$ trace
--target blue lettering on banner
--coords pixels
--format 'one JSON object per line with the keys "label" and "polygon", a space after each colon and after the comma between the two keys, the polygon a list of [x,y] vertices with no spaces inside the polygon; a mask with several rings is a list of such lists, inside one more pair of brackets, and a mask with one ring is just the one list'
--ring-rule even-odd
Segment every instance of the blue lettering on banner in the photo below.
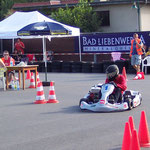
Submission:
{"label": "blue lettering on banner", "polygon": [[[133,38],[133,32],[125,32],[123,33],[105,33],[91,34],[87,34],[81,35],[81,49],[83,53],[92,53],[111,52],[129,52],[130,50],[131,45],[131,41]],[[139,32],[139,38],[142,40],[143,44],[147,46],[147,47],[150,46],[150,41],[149,43],[150,35],[150,31],[145,31],[147,32]]]}

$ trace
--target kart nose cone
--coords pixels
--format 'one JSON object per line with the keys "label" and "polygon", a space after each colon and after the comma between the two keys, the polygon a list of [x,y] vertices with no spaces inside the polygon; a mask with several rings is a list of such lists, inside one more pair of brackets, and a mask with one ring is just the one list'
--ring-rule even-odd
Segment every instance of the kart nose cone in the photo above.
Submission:
{"label": "kart nose cone", "polygon": [[99,104],[100,103],[101,104],[105,104],[106,103],[105,100],[100,100]]}

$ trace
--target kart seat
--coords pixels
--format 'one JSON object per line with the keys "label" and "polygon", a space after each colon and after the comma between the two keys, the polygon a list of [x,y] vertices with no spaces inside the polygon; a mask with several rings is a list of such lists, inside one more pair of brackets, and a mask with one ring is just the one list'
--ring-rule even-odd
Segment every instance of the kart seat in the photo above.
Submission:
{"label": "kart seat", "polygon": [[124,96],[123,94],[124,98],[129,98],[134,99],[136,97],[130,93],[132,92],[130,91],[125,91]]}
{"label": "kart seat", "polygon": [[131,95],[131,91],[125,91],[124,95]]}
{"label": "kart seat", "polygon": [[110,99],[109,98],[108,103],[114,104],[115,102],[115,100],[114,99]]}
{"label": "kart seat", "polygon": [[115,103],[115,99],[113,94],[112,93],[109,97],[108,103],[114,104]]}

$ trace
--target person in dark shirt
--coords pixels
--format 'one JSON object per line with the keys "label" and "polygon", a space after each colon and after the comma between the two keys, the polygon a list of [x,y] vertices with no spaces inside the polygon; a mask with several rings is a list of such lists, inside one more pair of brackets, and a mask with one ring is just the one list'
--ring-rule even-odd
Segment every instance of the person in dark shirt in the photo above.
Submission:
{"label": "person in dark shirt", "polygon": [[19,61],[18,58],[18,51],[16,50],[15,49],[12,55],[12,57],[15,61]]}

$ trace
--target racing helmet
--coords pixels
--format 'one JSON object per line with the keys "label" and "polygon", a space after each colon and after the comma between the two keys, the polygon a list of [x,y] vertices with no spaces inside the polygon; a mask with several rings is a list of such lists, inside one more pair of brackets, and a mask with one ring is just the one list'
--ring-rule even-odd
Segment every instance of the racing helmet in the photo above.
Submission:
{"label": "racing helmet", "polygon": [[113,81],[119,74],[119,69],[117,65],[111,65],[107,67],[106,72],[108,80]]}

